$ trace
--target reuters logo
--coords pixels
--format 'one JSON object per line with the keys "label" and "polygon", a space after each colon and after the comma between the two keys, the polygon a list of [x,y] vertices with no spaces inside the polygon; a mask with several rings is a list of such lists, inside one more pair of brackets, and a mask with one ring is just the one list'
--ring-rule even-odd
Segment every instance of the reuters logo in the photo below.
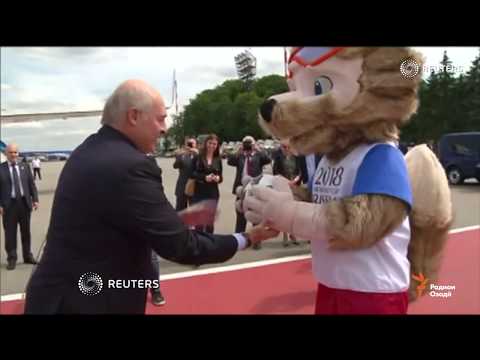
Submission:
{"label": "reuters logo", "polygon": [[400,67],[400,71],[403,76],[408,79],[411,79],[418,75],[418,74],[420,70],[420,66],[415,60],[411,58],[408,58],[401,62]]}
{"label": "reuters logo", "polygon": [[100,293],[103,287],[103,282],[100,276],[95,273],[87,272],[81,276],[78,282],[78,286],[80,291],[85,295],[92,296]]}

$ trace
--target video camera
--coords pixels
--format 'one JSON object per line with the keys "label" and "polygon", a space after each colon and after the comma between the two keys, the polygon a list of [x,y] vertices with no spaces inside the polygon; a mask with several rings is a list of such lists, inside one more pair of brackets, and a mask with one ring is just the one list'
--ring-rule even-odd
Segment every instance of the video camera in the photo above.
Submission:
{"label": "video camera", "polygon": [[253,145],[251,140],[245,140],[244,142],[243,140],[242,147],[243,145],[243,150],[247,151],[251,151],[253,149]]}

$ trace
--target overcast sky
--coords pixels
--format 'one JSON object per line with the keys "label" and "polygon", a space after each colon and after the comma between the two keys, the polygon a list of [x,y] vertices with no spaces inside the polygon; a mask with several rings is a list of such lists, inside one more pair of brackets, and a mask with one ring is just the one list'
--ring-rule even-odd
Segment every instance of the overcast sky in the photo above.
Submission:
{"label": "overcast sky", "polygon": [[[178,87],[178,100],[180,109],[184,106],[201,91],[219,85],[225,80],[236,78],[234,56],[248,48],[242,47],[101,47],[69,47],[63,48],[53,47],[43,48],[37,47],[7,48],[1,47],[1,110],[3,114],[96,110],[101,110],[105,100],[119,83],[130,78],[144,79],[160,91],[169,106],[172,99],[172,77],[175,68]],[[14,124],[0,124],[1,138],[5,143],[16,142],[23,151],[32,150],[70,150],[76,147],[89,135],[99,129],[99,117],[93,118],[77,118],[65,120],[52,120],[32,123]],[[457,70],[466,72],[479,51],[476,47],[456,47],[444,48],[431,47],[427,48],[415,48],[425,54],[427,66],[437,66],[445,49]],[[257,77],[273,74],[283,75],[283,47],[254,47],[249,49],[257,58]]]}

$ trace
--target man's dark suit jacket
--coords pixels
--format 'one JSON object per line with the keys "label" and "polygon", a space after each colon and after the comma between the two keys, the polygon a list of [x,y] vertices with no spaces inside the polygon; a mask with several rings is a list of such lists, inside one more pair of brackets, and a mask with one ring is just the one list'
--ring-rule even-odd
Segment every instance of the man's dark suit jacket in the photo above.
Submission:
{"label": "man's dark suit jacket", "polygon": [[[163,258],[182,264],[198,264],[223,262],[229,259],[237,252],[237,240],[232,235],[214,235],[188,230],[166,198],[163,188],[160,168],[139,151],[123,134],[108,126],[104,126],[95,134],[86,139],[72,154],[61,173],[55,195],[44,254],[27,287],[25,312],[38,314],[57,313],[132,313],[144,314],[148,288],[132,289],[132,280],[147,280],[152,279],[151,248]],[[78,283],[81,276],[87,272],[96,273],[102,278],[103,289],[96,295],[87,296],[80,292]],[[109,282],[118,280],[130,288],[117,289],[109,287]]]}
{"label": "man's dark suit jacket", "polygon": [[[305,155],[298,155],[297,157],[300,170],[301,174],[301,182],[305,184],[308,184],[309,178],[308,168],[307,164],[307,160]],[[315,169],[316,169],[323,155],[319,154],[315,154]],[[311,176],[313,175],[312,173]]]}
{"label": "man's dark suit jacket", "polygon": [[[279,148],[273,152],[272,157],[273,162],[272,171],[273,175],[281,175],[287,178],[287,170],[285,166],[286,155],[284,153],[281,148]],[[294,172],[295,176],[299,175],[300,177],[299,182],[298,180],[297,185],[301,184],[305,176],[302,171],[307,171],[305,159],[300,156],[295,156],[295,168]],[[306,181],[308,183],[308,177]]]}
{"label": "man's dark suit jacket", "polygon": [[192,174],[193,168],[193,164],[196,156],[195,154],[183,153],[176,156],[173,166],[175,169],[179,169],[179,174],[176,185],[175,191],[175,195],[178,197],[185,196],[184,191],[185,193],[185,187],[188,180]]}
{"label": "man's dark suit jacket", "polygon": [[[25,200],[29,209],[32,210],[32,202],[38,202],[38,194],[29,165],[22,163],[17,164],[20,174],[20,180],[24,193]],[[13,186],[8,164],[7,162],[3,162],[0,166],[0,206],[5,210],[8,208],[12,199],[11,197],[12,187]]]}
{"label": "man's dark suit jacket", "polygon": [[[245,162],[246,156],[243,152],[241,153],[233,154],[228,157],[227,164],[236,167],[236,173],[232,191],[233,194],[236,194],[235,191],[238,186],[242,185],[241,181]],[[271,160],[265,152],[259,151],[255,151],[251,159],[251,176],[254,177],[261,175],[263,171],[263,167],[271,162]]]}

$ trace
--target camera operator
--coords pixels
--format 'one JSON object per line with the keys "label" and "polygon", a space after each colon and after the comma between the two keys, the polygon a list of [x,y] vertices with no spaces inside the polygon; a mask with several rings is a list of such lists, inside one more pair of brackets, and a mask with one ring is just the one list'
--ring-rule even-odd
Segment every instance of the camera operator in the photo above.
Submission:
{"label": "camera operator", "polygon": [[[255,139],[251,136],[245,136],[242,141],[242,144],[236,153],[228,156],[227,164],[236,167],[236,173],[232,191],[232,193],[236,195],[236,191],[237,187],[242,186],[244,180],[250,177],[257,177],[263,173],[263,167],[271,162],[271,160],[267,154],[258,150],[255,143]],[[244,232],[246,228],[246,220],[243,213],[236,211],[236,223],[235,232]],[[254,247],[258,250],[259,246]]]}

